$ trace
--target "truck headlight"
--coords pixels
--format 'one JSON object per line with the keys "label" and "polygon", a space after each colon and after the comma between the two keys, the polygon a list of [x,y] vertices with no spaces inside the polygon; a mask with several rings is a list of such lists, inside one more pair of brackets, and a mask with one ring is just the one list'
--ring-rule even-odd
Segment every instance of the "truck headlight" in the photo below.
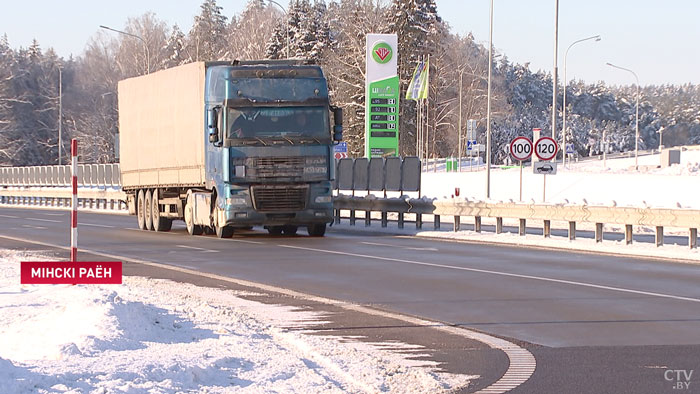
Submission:
{"label": "truck headlight", "polygon": [[229,205],[246,205],[246,201],[245,198],[241,197],[232,197],[226,199],[226,204]]}
{"label": "truck headlight", "polygon": [[330,196],[317,196],[314,201],[316,202],[314,203],[331,203],[332,201],[332,196],[328,195]]}

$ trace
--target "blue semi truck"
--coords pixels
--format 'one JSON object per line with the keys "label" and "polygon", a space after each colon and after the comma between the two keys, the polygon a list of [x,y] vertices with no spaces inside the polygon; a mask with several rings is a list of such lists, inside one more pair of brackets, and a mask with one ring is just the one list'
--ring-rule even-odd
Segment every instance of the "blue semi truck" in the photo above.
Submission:
{"label": "blue semi truck", "polygon": [[211,232],[222,238],[231,237],[236,229],[263,226],[272,234],[296,234],[298,227],[305,227],[311,236],[324,236],[327,224],[332,223],[332,182],[335,176],[333,145],[342,139],[342,109],[330,105],[327,81],[320,67],[295,61],[236,61],[232,62],[197,62],[122,81],[118,84],[121,187],[126,192],[129,212],[137,217],[138,228],[145,230],[170,231],[173,220],[184,220],[188,232],[193,235]]}

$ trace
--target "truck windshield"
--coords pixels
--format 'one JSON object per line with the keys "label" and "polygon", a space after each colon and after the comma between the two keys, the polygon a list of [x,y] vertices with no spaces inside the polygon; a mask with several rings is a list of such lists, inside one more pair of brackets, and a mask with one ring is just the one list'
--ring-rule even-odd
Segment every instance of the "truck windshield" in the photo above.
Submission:
{"label": "truck windshield", "polygon": [[228,108],[227,121],[229,126],[227,135],[229,139],[285,139],[291,141],[298,141],[306,139],[311,139],[324,142],[330,139],[329,117],[327,107],[251,107],[249,108]]}

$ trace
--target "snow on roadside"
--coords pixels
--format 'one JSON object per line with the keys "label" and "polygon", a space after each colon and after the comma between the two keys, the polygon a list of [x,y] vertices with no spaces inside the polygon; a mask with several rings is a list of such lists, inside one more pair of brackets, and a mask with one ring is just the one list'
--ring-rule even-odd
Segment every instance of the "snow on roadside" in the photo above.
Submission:
{"label": "snow on roadside", "polygon": [[415,361],[416,353],[408,354],[405,350],[421,351],[409,345],[392,343],[376,344],[363,343],[352,338],[329,337],[303,334],[303,328],[322,322],[329,316],[284,306],[259,303],[240,298],[242,293],[159,280],[136,277],[124,277],[124,284],[107,286],[19,285],[19,262],[23,260],[42,260],[40,256],[0,249],[0,356],[0,392],[155,392],[317,392],[321,393],[362,392],[438,392],[466,385],[471,377],[439,373],[433,363]]}
{"label": "snow on roadside", "polygon": [[[665,168],[656,168],[660,162],[660,154],[639,156],[639,171],[634,169],[635,159],[627,157],[608,159],[605,168],[601,160],[591,160],[569,163],[564,167],[559,162],[557,174],[546,178],[546,197],[548,203],[570,203],[591,205],[678,208],[700,208],[700,201],[697,197],[700,193],[700,148],[690,147],[681,152],[681,163]],[[481,201],[486,200],[486,171],[470,171],[463,167],[463,172],[423,172],[421,179],[421,195],[437,198],[449,197],[455,194],[455,188],[460,188],[460,196]],[[520,194],[520,172],[518,168],[503,169],[495,168],[491,170],[490,189],[491,201],[518,201]],[[523,168],[522,201],[542,203],[544,180],[543,175],[533,174],[531,166],[527,165]]]}

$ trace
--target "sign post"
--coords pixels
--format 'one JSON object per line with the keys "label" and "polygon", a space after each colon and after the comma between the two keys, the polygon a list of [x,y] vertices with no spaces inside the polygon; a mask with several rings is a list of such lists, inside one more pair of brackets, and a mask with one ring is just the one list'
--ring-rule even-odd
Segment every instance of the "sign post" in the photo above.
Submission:
{"label": "sign post", "polygon": [[510,153],[515,159],[519,161],[520,173],[520,186],[519,201],[522,201],[522,194],[523,172],[523,162],[532,156],[533,148],[532,142],[528,138],[523,136],[520,136],[513,139],[510,144]]}
{"label": "sign post", "polygon": [[398,43],[396,34],[366,34],[366,85],[365,157],[381,157],[398,156],[399,132],[398,128],[399,122],[399,78],[397,73]]}
{"label": "sign post", "polygon": [[556,162],[549,162],[554,158],[555,158],[558,152],[558,144],[550,137],[542,137],[537,140],[534,147],[535,154],[540,161],[534,165],[533,170],[535,174],[543,174],[543,197],[542,201],[546,202],[546,175],[549,174],[553,175],[556,174]]}

